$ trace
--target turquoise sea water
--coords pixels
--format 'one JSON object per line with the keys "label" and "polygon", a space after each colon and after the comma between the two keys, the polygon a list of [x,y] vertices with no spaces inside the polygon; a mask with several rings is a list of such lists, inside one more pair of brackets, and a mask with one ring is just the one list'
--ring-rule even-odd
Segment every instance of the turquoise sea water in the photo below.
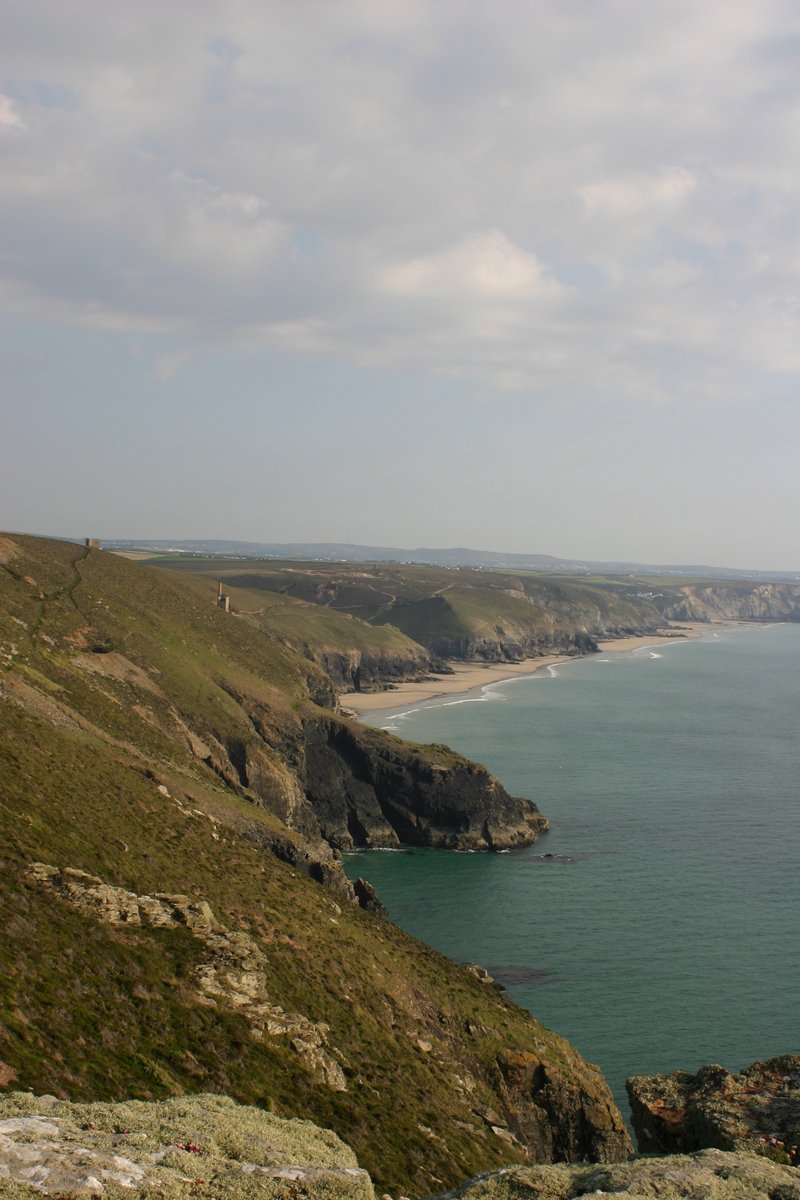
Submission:
{"label": "turquoise sea water", "polygon": [[458,698],[434,701],[404,715],[377,713],[372,722],[419,742],[444,742],[487,765],[511,792],[535,799],[553,827],[534,847],[506,854],[464,854],[417,850],[407,853],[367,852],[346,856],[347,871],[372,880],[397,923],[456,959],[483,963],[507,988],[509,994],[602,1067],[621,1106],[627,1074],[688,1069],[715,1061],[737,1070],[753,1060],[800,1050],[800,626],[776,625],[710,633],[701,640],[583,659]]}

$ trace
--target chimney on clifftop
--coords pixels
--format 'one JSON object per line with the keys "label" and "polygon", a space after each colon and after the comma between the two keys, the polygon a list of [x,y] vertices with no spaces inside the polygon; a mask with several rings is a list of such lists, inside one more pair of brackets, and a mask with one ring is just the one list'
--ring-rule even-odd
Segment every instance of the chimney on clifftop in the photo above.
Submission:
{"label": "chimney on clifftop", "polygon": [[217,606],[221,608],[226,612],[230,612],[230,597],[223,592],[223,586],[222,581],[218,581],[218,587]]}

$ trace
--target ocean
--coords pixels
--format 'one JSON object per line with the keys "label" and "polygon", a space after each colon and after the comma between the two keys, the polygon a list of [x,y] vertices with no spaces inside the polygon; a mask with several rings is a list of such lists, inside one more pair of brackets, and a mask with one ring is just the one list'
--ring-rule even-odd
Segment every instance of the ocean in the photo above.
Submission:
{"label": "ocean", "polygon": [[771,625],[710,632],[699,640],[592,656],[400,713],[375,713],[369,721],[416,742],[443,742],[486,765],[512,793],[532,798],[551,822],[551,830],[532,847],[505,854],[364,851],[345,856],[346,870],[374,882],[394,921],[455,959],[483,964],[507,989],[509,995],[601,1067],[626,1114],[624,1079],[630,1074],[691,1070],[712,1061],[736,1070],[756,1060],[800,1049],[800,625]]}

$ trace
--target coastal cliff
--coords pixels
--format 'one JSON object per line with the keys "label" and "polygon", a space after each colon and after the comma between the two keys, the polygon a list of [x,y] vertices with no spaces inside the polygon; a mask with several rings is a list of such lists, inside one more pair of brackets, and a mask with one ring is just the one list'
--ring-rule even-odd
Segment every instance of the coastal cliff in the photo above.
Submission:
{"label": "coastal cliff", "polygon": [[444,747],[417,748],[346,720],[321,716],[305,723],[305,773],[307,794],[323,838],[338,850],[356,847],[396,847],[403,844],[452,849],[504,849],[528,844],[547,828],[547,822],[531,801],[511,796],[485,768],[458,755]]}
{"label": "coastal cliff", "polygon": [[395,683],[424,679],[433,672],[446,672],[449,668],[442,662],[437,662],[421,647],[409,647],[377,653],[369,650],[351,649],[341,649],[330,646],[319,647],[307,642],[296,647],[297,651],[317,664],[331,680],[335,690],[361,692],[381,691]]}
{"label": "coastal cliff", "polygon": [[667,594],[662,601],[662,612],[667,619],[681,621],[704,621],[738,620],[759,622],[772,621],[800,621],[800,583],[761,583],[755,584],[721,581],[711,583],[686,585],[677,590],[677,594]]}
{"label": "coastal cliff", "polygon": [[[510,662],[552,654],[580,654],[596,650],[598,640],[656,632],[665,620],[650,599],[631,588],[603,581],[567,580],[497,571],[459,570],[402,564],[292,563],[251,560],[248,564],[169,560],[165,564],[199,585],[205,574],[207,588],[213,571],[222,577],[236,604],[255,613],[263,631],[275,633],[274,614],[281,608],[281,621],[302,619],[308,655],[324,665],[314,621],[336,623],[337,637],[360,638],[370,670],[360,668],[356,680],[348,679],[348,667],[335,661],[331,664],[336,682],[358,691],[410,677],[416,663],[428,659],[433,670],[439,671],[443,660]],[[377,656],[369,639],[380,634],[388,639]]]}
{"label": "coastal cliff", "polygon": [[415,747],[337,715],[331,681],[319,667],[165,575],[87,547],[16,536],[0,537],[0,846],[0,1091],[29,1090],[75,1101],[159,1100],[195,1092],[218,1092],[281,1117],[310,1119],[346,1140],[378,1186],[419,1197],[496,1166],[552,1159],[619,1159],[631,1150],[627,1132],[600,1071],[491,984],[412,939],[382,917],[368,885],[349,884],[332,848],[362,839],[491,848],[530,840],[545,824],[531,803],[512,799],[486,771],[441,747]]}
{"label": "coastal cliff", "polygon": [[548,826],[533,801],[511,796],[486,769],[443,746],[417,746],[309,702],[298,706],[298,721],[275,723],[270,705],[241,686],[227,689],[247,720],[247,732],[223,740],[218,730],[205,726],[200,735],[211,748],[209,761],[229,785],[268,810],[318,848],[321,841],[338,851],[360,847],[396,847],[402,843],[449,849],[499,850],[532,843]]}
{"label": "coastal cliff", "polygon": [[230,610],[241,621],[246,623],[295,656],[308,661],[321,670],[336,691],[366,692],[380,690],[395,683],[423,678],[433,671],[448,671],[447,666],[414,640],[390,625],[375,626],[352,613],[281,591],[271,591],[258,586],[261,576],[239,571],[232,573],[229,564],[206,560],[178,563],[168,560],[169,573],[210,603],[214,602],[222,575]]}

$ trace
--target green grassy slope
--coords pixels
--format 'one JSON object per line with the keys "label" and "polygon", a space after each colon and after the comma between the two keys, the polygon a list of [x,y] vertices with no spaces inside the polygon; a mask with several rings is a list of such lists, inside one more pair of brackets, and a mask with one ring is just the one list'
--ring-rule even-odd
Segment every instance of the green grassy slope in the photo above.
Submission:
{"label": "green grassy slope", "polygon": [[[262,589],[237,586],[226,580],[225,585],[232,609],[273,641],[310,660],[322,668],[337,687],[347,690],[367,691],[395,680],[424,677],[433,668],[430,656],[422,646],[391,625],[375,626],[348,613],[305,600]],[[202,574],[185,571],[175,575],[210,602],[217,594],[217,582],[212,573]]]}
{"label": "green grassy slope", "polygon": [[[264,850],[273,836],[299,840],[242,785],[235,769],[236,747],[261,746],[260,770],[286,788],[297,778],[285,756],[304,718],[330,687],[321,672],[164,575],[70,544],[0,537],[0,1087],[50,1092],[74,1099],[113,1099],[214,1091],[332,1127],[351,1144],[379,1186],[422,1194],[502,1162],[534,1157],[616,1157],[627,1143],[601,1076],[564,1042],[474,976]],[[216,953],[222,992],[202,991],[210,948],[181,922],[161,928],[105,922],[30,876],[32,862],[80,870],[143,898],[165,892],[208,903],[237,946],[255,946],[248,975],[226,949]],[[255,1031],[246,994],[254,988],[303,1022],[328,1026],[317,1034],[344,1073],[345,1091],[324,1085],[301,1038]]]}
{"label": "green grassy slope", "polygon": [[436,656],[464,659],[511,660],[553,651],[576,652],[592,648],[597,638],[655,630],[663,619],[653,604],[633,588],[591,581],[556,579],[530,574],[379,564],[288,563],[192,559],[169,563],[187,573],[210,572],[230,586],[297,599],[321,608],[350,614],[379,627],[394,627]]}

